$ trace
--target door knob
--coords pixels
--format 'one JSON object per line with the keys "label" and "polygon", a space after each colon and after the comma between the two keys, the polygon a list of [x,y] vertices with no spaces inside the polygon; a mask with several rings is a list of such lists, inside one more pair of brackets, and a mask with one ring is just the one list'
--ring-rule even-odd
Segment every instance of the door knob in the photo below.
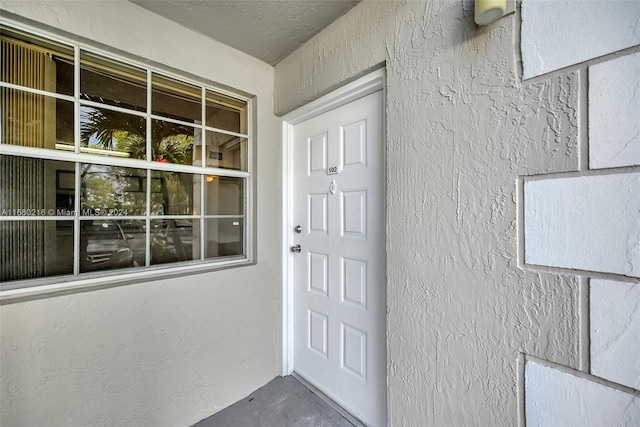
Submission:
{"label": "door knob", "polygon": [[298,244],[296,245],[291,247],[291,252],[295,253],[299,253],[301,252],[301,248],[300,244]]}

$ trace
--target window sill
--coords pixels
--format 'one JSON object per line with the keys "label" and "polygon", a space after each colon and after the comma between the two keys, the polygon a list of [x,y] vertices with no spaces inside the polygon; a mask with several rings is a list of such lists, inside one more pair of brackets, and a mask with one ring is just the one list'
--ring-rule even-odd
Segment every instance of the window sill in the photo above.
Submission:
{"label": "window sill", "polygon": [[[158,280],[168,279],[188,275],[198,274],[256,264],[255,262],[245,258],[238,258],[212,263],[197,263],[181,266],[161,267],[126,273],[105,276],[80,278],[70,277],[60,278],[58,282],[51,282],[56,278],[38,279],[44,284],[4,290],[0,291],[0,305],[4,305],[83,292]],[[16,283],[25,282],[24,280]]]}

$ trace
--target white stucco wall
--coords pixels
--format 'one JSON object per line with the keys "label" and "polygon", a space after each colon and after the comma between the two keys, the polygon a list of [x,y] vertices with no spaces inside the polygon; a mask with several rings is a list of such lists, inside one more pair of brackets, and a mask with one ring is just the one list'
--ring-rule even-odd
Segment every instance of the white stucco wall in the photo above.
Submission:
{"label": "white stucco wall", "polygon": [[[568,175],[537,176],[524,184],[524,217],[525,263],[582,271],[584,284],[590,280],[589,293],[583,292],[581,334],[589,344],[589,355],[583,354],[579,373],[552,365],[543,367],[527,362],[525,392],[527,425],[640,425],[640,400],[637,395],[638,379],[639,368],[638,345],[640,330],[637,326],[639,297],[638,286],[640,255],[640,176],[637,169],[619,167],[638,165],[640,113],[638,49],[640,45],[640,2],[596,1],[581,3],[578,9],[573,1],[548,2],[528,0],[523,3],[522,44],[525,76],[568,66],[589,78],[581,82],[580,103],[589,113],[582,115],[580,172]],[[630,48],[614,56],[606,56],[623,48]]]}
{"label": "white stucco wall", "polygon": [[640,278],[640,177],[640,173],[551,178],[526,182],[524,186],[525,214],[525,262],[532,264],[611,273]]}
{"label": "white stucco wall", "polygon": [[523,23],[521,39],[524,78],[530,78],[576,64],[634,46],[640,43],[640,2],[633,0],[590,0],[586,1],[564,0],[523,0]]}
{"label": "white stucco wall", "polygon": [[595,65],[589,68],[589,163],[591,169],[637,165],[640,163],[640,52]]}
{"label": "white stucco wall", "polygon": [[527,426],[556,426],[571,427],[594,426],[636,426],[640,417],[640,398],[627,391],[623,391],[595,382],[593,378],[587,375],[579,376],[577,372],[563,371],[536,362],[528,361],[526,365],[526,402]]}
{"label": "white stucco wall", "polygon": [[590,285],[590,314],[591,372],[595,375],[640,391],[640,283],[592,279]]}
{"label": "white stucco wall", "polygon": [[386,117],[387,140],[388,406],[390,426],[465,425],[518,425],[518,357],[521,351],[576,368],[578,364],[578,284],[576,278],[518,269],[517,176],[578,169],[579,75],[572,73],[522,84],[518,73],[517,14],[482,29],[474,26],[472,1],[402,1],[386,2],[364,1],[276,66],[276,113],[286,113],[386,61],[387,74]]}
{"label": "white stucco wall", "polygon": [[84,293],[3,305],[0,309],[0,426],[66,425],[126,425],[163,426],[190,425],[243,397],[279,374],[280,346],[280,197],[279,121],[273,114],[273,69],[266,64],[183,28],[125,1],[84,2],[14,1],[1,0],[2,16],[8,17],[8,12],[120,50],[257,96],[258,173],[257,178],[257,265],[253,266],[167,280],[161,280]]}

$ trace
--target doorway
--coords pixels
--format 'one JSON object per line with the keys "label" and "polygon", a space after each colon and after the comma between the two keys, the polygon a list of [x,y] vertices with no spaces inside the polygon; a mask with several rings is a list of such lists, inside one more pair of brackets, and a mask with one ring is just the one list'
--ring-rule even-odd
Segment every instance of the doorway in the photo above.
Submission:
{"label": "doorway", "polygon": [[284,374],[296,373],[368,425],[384,425],[386,421],[386,332],[385,169],[383,70],[379,70],[285,117],[286,187],[286,225],[285,229],[286,255],[284,347]]}

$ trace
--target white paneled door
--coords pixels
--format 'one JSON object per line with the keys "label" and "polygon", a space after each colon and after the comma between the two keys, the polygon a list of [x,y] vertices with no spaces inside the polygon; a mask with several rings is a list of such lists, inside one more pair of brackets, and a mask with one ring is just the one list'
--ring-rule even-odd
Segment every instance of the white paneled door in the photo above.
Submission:
{"label": "white paneled door", "polygon": [[294,370],[358,418],[371,426],[383,426],[386,422],[385,257],[385,212],[382,90],[378,91],[295,125],[294,130],[293,180],[294,198],[294,226],[300,226],[294,234],[294,246],[299,245],[299,252],[294,254]]}

